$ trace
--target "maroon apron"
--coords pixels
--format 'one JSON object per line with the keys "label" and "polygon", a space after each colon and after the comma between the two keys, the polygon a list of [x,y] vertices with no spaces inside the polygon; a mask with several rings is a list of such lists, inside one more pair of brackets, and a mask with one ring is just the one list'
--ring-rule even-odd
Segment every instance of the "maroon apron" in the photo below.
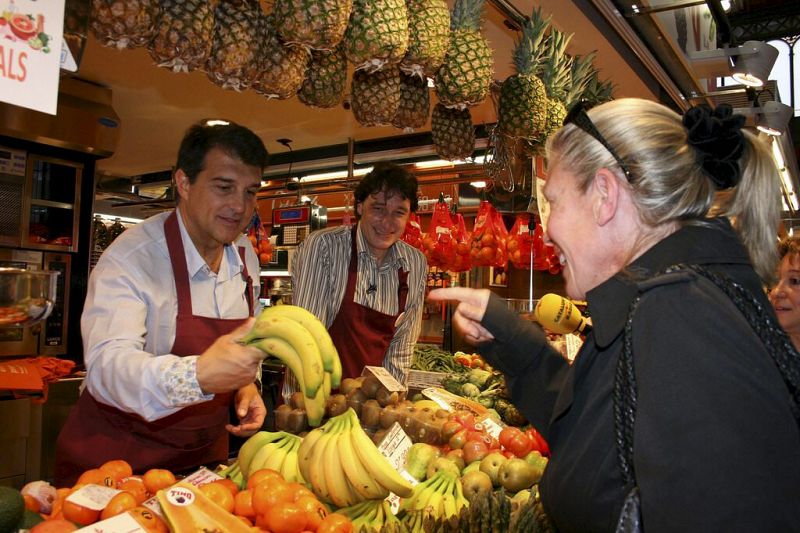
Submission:
{"label": "maroon apron", "polygon": [[351,257],[349,262],[347,283],[344,296],[338,312],[329,330],[332,340],[338,351],[343,367],[342,378],[360,376],[364,366],[381,366],[388,348],[395,334],[397,319],[405,309],[408,292],[407,276],[408,272],[398,268],[398,309],[396,315],[388,315],[357,303],[354,300],[358,269],[357,236],[355,226],[352,231]]}
{"label": "maroon apron", "polygon": [[[151,468],[167,468],[175,472],[185,471],[203,464],[227,460],[228,448],[228,434],[224,427],[230,420],[232,393],[215,394],[212,400],[186,407],[166,417],[150,422],[136,414],[125,412],[94,399],[85,388],[58,437],[55,470],[56,486],[71,486],[80,474],[87,469],[96,468],[108,460],[123,459],[130,463],[134,472],[142,473]],[[247,319],[218,319],[193,315],[188,271],[176,211],[165,220],[164,229],[175,281],[178,304],[175,339],[170,353],[180,356],[200,355],[220,336],[230,332]],[[252,280],[248,274],[243,247],[238,248],[244,267],[243,275],[247,280],[247,300],[251,317],[253,313]]]}

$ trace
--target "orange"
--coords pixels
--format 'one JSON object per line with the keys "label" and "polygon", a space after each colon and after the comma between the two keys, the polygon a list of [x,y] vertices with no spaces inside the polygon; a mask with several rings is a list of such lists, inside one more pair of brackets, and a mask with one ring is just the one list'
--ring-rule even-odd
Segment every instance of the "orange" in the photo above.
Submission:
{"label": "orange", "polygon": [[273,533],[300,533],[306,529],[307,519],[302,509],[296,504],[292,502],[281,502],[273,506],[266,518],[266,522],[269,530]]}
{"label": "orange", "polygon": [[120,459],[115,460],[111,460],[101,465],[99,469],[107,473],[117,482],[133,475],[133,471],[131,466],[127,461]]}
{"label": "orange", "polygon": [[62,505],[62,512],[65,519],[83,526],[86,526],[92,524],[98,520],[100,515],[100,511],[94,510],[88,508],[67,500],[65,500]]}
{"label": "orange", "polygon": [[94,484],[115,487],[116,481],[108,473],[98,468],[94,469],[89,469],[82,473],[75,484],[76,485]]}
{"label": "orange", "polygon": [[100,519],[103,520],[117,515],[134,508],[138,505],[134,496],[128,492],[120,492],[113,497],[102,511],[100,515]]}
{"label": "orange", "polygon": [[28,531],[31,533],[70,533],[78,530],[78,526],[69,521],[62,518],[60,519],[50,519],[35,525]]}
{"label": "orange", "polygon": [[136,522],[140,525],[145,528],[148,533],[168,533],[169,529],[163,520],[151,510],[143,506],[138,506],[126,512],[136,520]]}
{"label": "orange", "polygon": [[252,490],[247,489],[237,493],[234,498],[234,515],[250,518],[257,516],[252,504]]}
{"label": "orange", "polygon": [[318,528],[322,521],[328,515],[328,511],[322,503],[313,496],[302,496],[294,502],[303,512],[306,517],[307,522],[305,528],[314,532]]}
{"label": "orange", "polygon": [[277,482],[285,483],[285,481],[280,473],[271,469],[259,469],[248,477],[246,489],[251,489],[264,480],[273,480]]}
{"label": "orange", "polygon": [[143,475],[142,479],[147,490],[151,494],[156,494],[159,490],[173,485],[176,481],[174,474],[168,470],[164,469],[150,469]]}
{"label": "orange", "polygon": [[268,512],[270,508],[279,503],[292,502],[294,498],[294,493],[291,487],[285,483],[275,483],[271,481],[263,481],[254,488],[252,500],[253,506],[257,514],[264,514]]}
{"label": "orange", "polygon": [[132,476],[119,483],[117,487],[118,489],[129,493],[133,495],[138,505],[141,505],[148,497],[148,492],[141,477]]}
{"label": "orange", "polygon": [[208,497],[212,501],[228,512],[233,514],[234,508],[234,497],[228,488],[221,484],[215,482],[211,482],[198,487],[200,491]]}
{"label": "orange", "polygon": [[304,485],[300,483],[296,482],[287,483],[292,495],[292,501],[296,501],[300,498],[306,496],[310,496],[316,498],[313,492]]}
{"label": "orange", "polygon": [[238,493],[240,489],[236,482],[232,480],[227,478],[222,478],[224,479],[216,480],[213,482],[221,485],[227,488],[232,494],[234,497]]}
{"label": "orange", "polygon": [[321,522],[316,531],[316,533],[353,533],[353,526],[351,521],[343,515],[338,513],[331,513]]}

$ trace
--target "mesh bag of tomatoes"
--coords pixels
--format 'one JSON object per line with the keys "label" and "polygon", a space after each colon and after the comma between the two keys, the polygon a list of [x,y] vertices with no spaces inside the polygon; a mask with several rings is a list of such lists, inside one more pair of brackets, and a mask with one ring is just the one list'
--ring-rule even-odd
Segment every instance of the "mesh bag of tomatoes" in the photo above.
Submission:
{"label": "mesh bag of tomatoes", "polygon": [[404,232],[401,237],[401,240],[418,249],[424,252],[420,219],[415,213],[411,213],[406,225]]}
{"label": "mesh bag of tomatoes", "polygon": [[517,214],[514,225],[509,233],[506,245],[509,260],[514,267],[521,269],[531,269],[532,265],[531,263],[534,237],[529,225],[530,219],[530,214],[526,213]]}
{"label": "mesh bag of tomatoes", "polygon": [[486,200],[481,202],[470,241],[470,259],[473,267],[487,266],[504,267],[507,262],[506,242],[508,233],[499,212]]}
{"label": "mesh bag of tomatoes", "polygon": [[456,242],[455,251],[455,255],[449,270],[456,272],[463,272],[471,269],[470,246],[470,238],[466,228],[465,222],[463,217],[460,213],[455,215],[456,219],[450,233]]}
{"label": "mesh bag of tomatoes", "polygon": [[271,261],[273,252],[269,237],[260,219],[261,218],[256,210],[246,231],[250,240],[259,259],[260,264],[266,264]]}
{"label": "mesh bag of tomatoes", "polygon": [[427,259],[429,267],[435,267],[445,270],[449,270],[456,253],[456,242],[452,234],[453,221],[446,203],[441,199],[435,206],[428,233],[423,238],[423,252]]}

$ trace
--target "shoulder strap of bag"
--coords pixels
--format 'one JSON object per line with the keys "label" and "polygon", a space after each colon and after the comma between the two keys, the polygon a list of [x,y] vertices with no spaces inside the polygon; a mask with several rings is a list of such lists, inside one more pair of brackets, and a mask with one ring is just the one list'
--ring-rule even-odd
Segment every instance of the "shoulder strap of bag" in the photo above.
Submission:
{"label": "shoulder strap of bag", "polygon": [[[709,280],[731,299],[764,344],[781,374],[790,394],[791,410],[800,425],[800,355],[783,329],[774,317],[751,292],[729,278],[699,265],[676,264],[660,274],[673,274],[679,272],[690,272]],[[626,485],[635,482],[635,474],[633,466],[633,427],[635,418],[637,393],[632,350],[633,338],[632,331],[634,315],[641,298],[641,294],[633,300],[630,306],[623,334],[623,351],[617,364],[613,394],[615,434],[619,464],[623,480]]]}

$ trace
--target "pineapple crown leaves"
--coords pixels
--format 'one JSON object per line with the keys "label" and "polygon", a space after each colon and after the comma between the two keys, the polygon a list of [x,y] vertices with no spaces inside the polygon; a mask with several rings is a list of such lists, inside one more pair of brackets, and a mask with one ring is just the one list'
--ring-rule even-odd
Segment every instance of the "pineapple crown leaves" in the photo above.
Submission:
{"label": "pineapple crown leaves", "polygon": [[571,84],[568,88],[565,100],[567,107],[570,107],[581,98],[592,76],[595,72],[592,63],[596,55],[596,50],[583,56],[577,55],[573,57],[571,68]]}
{"label": "pineapple crown leaves", "polygon": [[595,70],[589,78],[587,85],[582,94],[582,98],[586,100],[593,105],[597,105],[609,101],[613,99],[614,84],[610,81],[605,81],[603,82],[598,79],[597,73]]}
{"label": "pineapple crown leaves", "polygon": [[480,31],[483,23],[483,10],[486,0],[455,0],[451,16],[450,26],[451,30],[463,30]]}
{"label": "pineapple crown leaves", "polygon": [[546,59],[541,77],[550,98],[554,98],[563,101],[566,94],[566,90],[571,81],[571,68],[572,58],[566,54],[566,47],[574,34],[566,34],[556,29],[552,29],[547,40],[547,51],[548,55]]}
{"label": "pineapple crown leaves", "polygon": [[541,12],[541,8],[537,8],[532,14],[530,18],[522,28],[522,34],[514,49],[512,59],[517,72],[521,74],[530,76],[538,75],[542,61],[546,52],[546,48],[542,45],[546,37],[546,32],[549,27],[552,16],[542,17]]}

